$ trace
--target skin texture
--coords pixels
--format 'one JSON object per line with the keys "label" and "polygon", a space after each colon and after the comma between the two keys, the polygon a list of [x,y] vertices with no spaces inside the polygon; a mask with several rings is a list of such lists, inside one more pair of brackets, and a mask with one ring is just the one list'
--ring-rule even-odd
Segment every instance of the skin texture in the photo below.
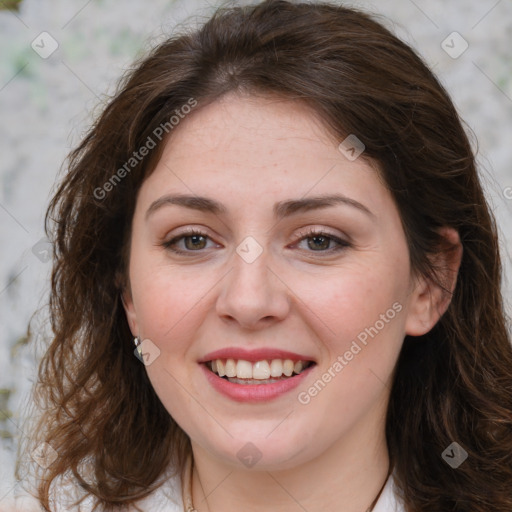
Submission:
{"label": "skin texture", "polygon": [[[154,172],[145,180],[139,192],[133,221],[129,273],[130,288],[124,295],[125,310],[133,334],[150,340],[161,354],[145,369],[163,405],[191,438],[195,464],[193,497],[196,510],[291,510],[360,512],[368,508],[386,480],[389,460],[385,439],[385,418],[394,368],[405,334],[420,335],[430,331],[450,302],[438,287],[411,272],[408,249],[397,208],[378,175],[376,167],[360,157],[350,162],[314,114],[300,103],[272,98],[231,94],[189,115],[173,130]],[[304,382],[297,388],[268,402],[240,403],[219,394],[207,381],[197,361],[209,352],[226,347],[274,347],[307,355],[318,363]],[[298,393],[308,390],[366,328],[372,326],[397,302],[401,309],[308,404],[298,402]],[[271,210],[277,201],[340,193],[366,206],[373,214],[342,204],[310,211],[301,211],[278,221]],[[228,211],[219,215],[165,204],[144,218],[152,202],[171,192],[204,196],[220,201]],[[161,244],[181,234],[188,227],[198,228],[209,238],[202,240],[179,239],[174,246],[189,253],[179,256]],[[254,238],[264,251],[250,264],[235,251],[248,235]],[[236,453],[250,441],[263,455],[253,468],[244,467]],[[454,289],[462,248],[445,258],[447,288]],[[351,243],[336,252],[337,242],[307,238],[310,227]],[[445,236],[457,243],[457,232],[445,229]]]}

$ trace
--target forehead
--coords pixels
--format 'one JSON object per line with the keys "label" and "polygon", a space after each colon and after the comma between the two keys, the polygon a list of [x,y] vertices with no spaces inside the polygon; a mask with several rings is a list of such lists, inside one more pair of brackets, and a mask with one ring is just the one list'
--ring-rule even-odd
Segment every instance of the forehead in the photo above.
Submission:
{"label": "forehead", "polygon": [[277,201],[294,197],[332,193],[341,193],[385,208],[386,190],[380,181],[376,167],[361,157],[351,161],[338,148],[339,143],[313,111],[302,103],[285,99],[254,96],[246,97],[230,94],[206,106],[199,108],[186,117],[173,129],[155,169],[143,185],[139,199],[148,201],[156,195],[173,192],[214,196],[223,201],[237,202],[241,205],[261,201],[265,197]]}
{"label": "forehead", "polygon": [[[289,159],[290,151],[296,154],[311,154],[313,144],[320,152],[327,145],[334,145],[334,138],[328,132],[316,113],[301,102],[283,98],[255,96],[242,96],[236,93],[230,93],[216,101],[191,113],[173,131],[165,152],[170,151],[174,159],[190,157],[190,149],[194,147],[200,154],[225,152],[226,156],[235,156],[237,152],[245,154],[246,160],[252,159],[255,165],[261,162],[268,163],[284,152]],[[262,145],[266,147],[266,151],[261,152]]]}

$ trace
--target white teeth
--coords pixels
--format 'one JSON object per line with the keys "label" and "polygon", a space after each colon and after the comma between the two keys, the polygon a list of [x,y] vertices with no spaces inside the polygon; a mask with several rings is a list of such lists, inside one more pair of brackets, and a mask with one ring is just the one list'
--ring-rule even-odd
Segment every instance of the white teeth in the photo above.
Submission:
{"label": "white teeth", "polygon": [[262,384],[269,384],[277,382],[279,382],[283,379],[279,378],[273,378],[261,380],[255,379],[247,379],[229,378],[228,381],[232,383],[239,384],[247,385]]}
{"label": "white teeth", "polygon": [[283,371],[284,375],[288,377],[291,376],[294,370],[294,363],[292,360],[286,359],[283,364]]}
{"label": "white teeth", "polygon": [[302,361],[299,361],[294,364],[294,372],[297,374],[299,374],[302,370],[304,366]]}
{"label": "white teeth", "polygon": [[269,363],[265,360],[259,361],[252,365],[252,378],[254,379],[263,380],[268,379],[271,375],[270,367]]}
{"label": "white teeth", "polygon": [[218,359],[217,361],[216,359],[217,372],[220,377],[226,376],[225,375],[225,366],[222,360]]}
{"label": "white teeth", "polygon": [[252,365],[253,364],[248,361],[242,360],[238,360],[236,367],[236,377],[238,378],[242,378],[249,379],[253,378],[253,370]]}
{"label": "white teeth", "polygon": [[225,373],[227,377],[236,377],[237,375],[237,365],[234,359],[227,359],[225,365]]}
{"label": "white teeth", "polygon": [[290,377],[294,374],[300,374],[308,365],[308,361],[298,361],[275,359],[269,361],[263,360],[254,363],[244,360],[226,359],[228,360],[218,359],[210,361],[210,369],[221,377],[225,376],[230,379],[250,379],[263,381],[267,381],[272,378]]}
{"label": "white teeth", "polygon": [[281,377],[283,373],[283,365],[282,360],[278,359],[275,359],[271,361],[270,368],[270,375],[273,377]]}

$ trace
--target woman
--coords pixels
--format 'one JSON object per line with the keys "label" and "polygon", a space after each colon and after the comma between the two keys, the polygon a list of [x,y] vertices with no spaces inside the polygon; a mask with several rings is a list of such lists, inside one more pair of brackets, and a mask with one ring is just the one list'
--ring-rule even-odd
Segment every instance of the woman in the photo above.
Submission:
{"label": "woman", "polygon": [[124,78],[117,93],[84,141],[70,156],[69,171],[52,200],[46,218],[56,246],[50,306],[55,336],[41,363],[36,399],[43,414],[31,431],[31,449],[38,448],[38,499],[45,510],[73,510],[67,491],[104,510],[291,510],[360,512],[508,511],[512,510],[512,349],[507,334],[500,290],[501,267],[495,225],[481,188],[471,148],[452,101],[416,53],[367,15],[345,7],[271,0],[252,5],[219,10],[203,27],[160,44]]}

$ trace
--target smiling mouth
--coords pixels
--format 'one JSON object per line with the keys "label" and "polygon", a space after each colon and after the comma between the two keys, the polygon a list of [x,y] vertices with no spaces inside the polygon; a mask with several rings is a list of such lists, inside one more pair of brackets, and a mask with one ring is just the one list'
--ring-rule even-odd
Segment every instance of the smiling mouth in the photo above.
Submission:
{"label": "smiling mouth", "polygon": [[275,359],[258,361],[253,363],[247,360],[223,359],[217,359],[205,362],[206,367],[216,375],[232,383],[253,385],[258,384],[269,384],[289,379],[299,375],[308,368],[316,364],[314,361],[293,361],[290,359]]}

